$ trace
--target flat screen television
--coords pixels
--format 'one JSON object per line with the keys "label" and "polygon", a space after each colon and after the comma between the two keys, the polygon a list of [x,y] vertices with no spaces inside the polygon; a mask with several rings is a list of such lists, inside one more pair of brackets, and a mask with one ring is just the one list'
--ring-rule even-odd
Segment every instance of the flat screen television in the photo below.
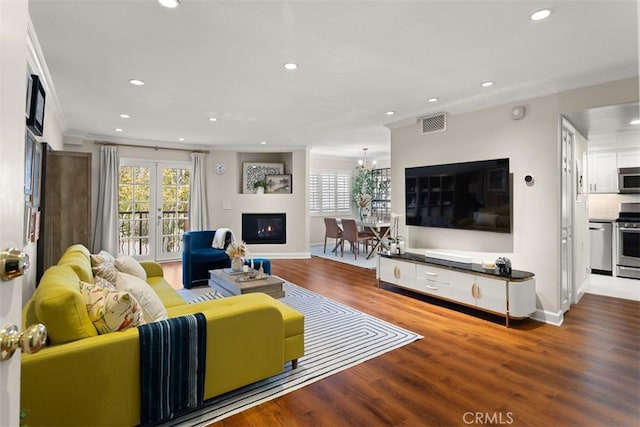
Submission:
{"label": "flat screen television", "polygon": [[509,158],[405,168],[406,225],[474,230],[507,233],[511,233],[511,203]]}

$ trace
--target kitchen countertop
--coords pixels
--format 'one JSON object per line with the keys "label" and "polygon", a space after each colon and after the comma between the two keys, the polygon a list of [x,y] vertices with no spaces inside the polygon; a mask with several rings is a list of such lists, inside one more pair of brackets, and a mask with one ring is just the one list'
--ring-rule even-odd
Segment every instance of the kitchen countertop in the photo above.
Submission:
{"label": "kitchen countertop", "polygon": [[596,218],[589,218],[589,222],[616,222],[616,219],[612,219]]}

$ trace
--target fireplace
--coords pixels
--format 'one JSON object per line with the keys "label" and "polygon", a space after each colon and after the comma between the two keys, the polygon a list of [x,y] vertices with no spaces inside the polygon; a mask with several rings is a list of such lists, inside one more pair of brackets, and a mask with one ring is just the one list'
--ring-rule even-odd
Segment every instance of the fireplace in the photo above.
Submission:
{"label": "fireplace", "polygon": [[286,213],[260,213],[254,214],[242,213],[242,239],[248,244],[286,244]]}

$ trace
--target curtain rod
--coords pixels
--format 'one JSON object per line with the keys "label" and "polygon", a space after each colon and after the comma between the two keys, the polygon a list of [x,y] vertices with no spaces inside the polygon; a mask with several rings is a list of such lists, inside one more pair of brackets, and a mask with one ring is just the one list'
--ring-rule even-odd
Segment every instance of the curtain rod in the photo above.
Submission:
{"label": "curtain rod", "polygon": [[138,148],[143,148],[154,149],[155,151],[162,150],[185,151],[183,152],[199,153],[208,154],[211,152],[208,150],[200,150],[180,148],[165,147],[140,145],[130,144],[114,143],[108,142],[101,142],[97,141],[94,143],[98,145],[111,146],[118,146]]}

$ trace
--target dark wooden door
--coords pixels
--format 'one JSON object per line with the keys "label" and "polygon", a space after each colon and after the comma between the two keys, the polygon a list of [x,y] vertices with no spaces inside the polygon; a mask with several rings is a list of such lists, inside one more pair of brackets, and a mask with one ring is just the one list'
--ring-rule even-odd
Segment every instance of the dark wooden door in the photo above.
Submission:
{"label": "dark wooden door", "polygon": [[50,266],[56,264],[68,246],[79,243],[90,248],[91,220],[91,153],[60,151],[52,151],[48,145],[43,144],[43,169],[42,173],[40,238],[38,242],[37,271],[38,282],[45,270]]}

